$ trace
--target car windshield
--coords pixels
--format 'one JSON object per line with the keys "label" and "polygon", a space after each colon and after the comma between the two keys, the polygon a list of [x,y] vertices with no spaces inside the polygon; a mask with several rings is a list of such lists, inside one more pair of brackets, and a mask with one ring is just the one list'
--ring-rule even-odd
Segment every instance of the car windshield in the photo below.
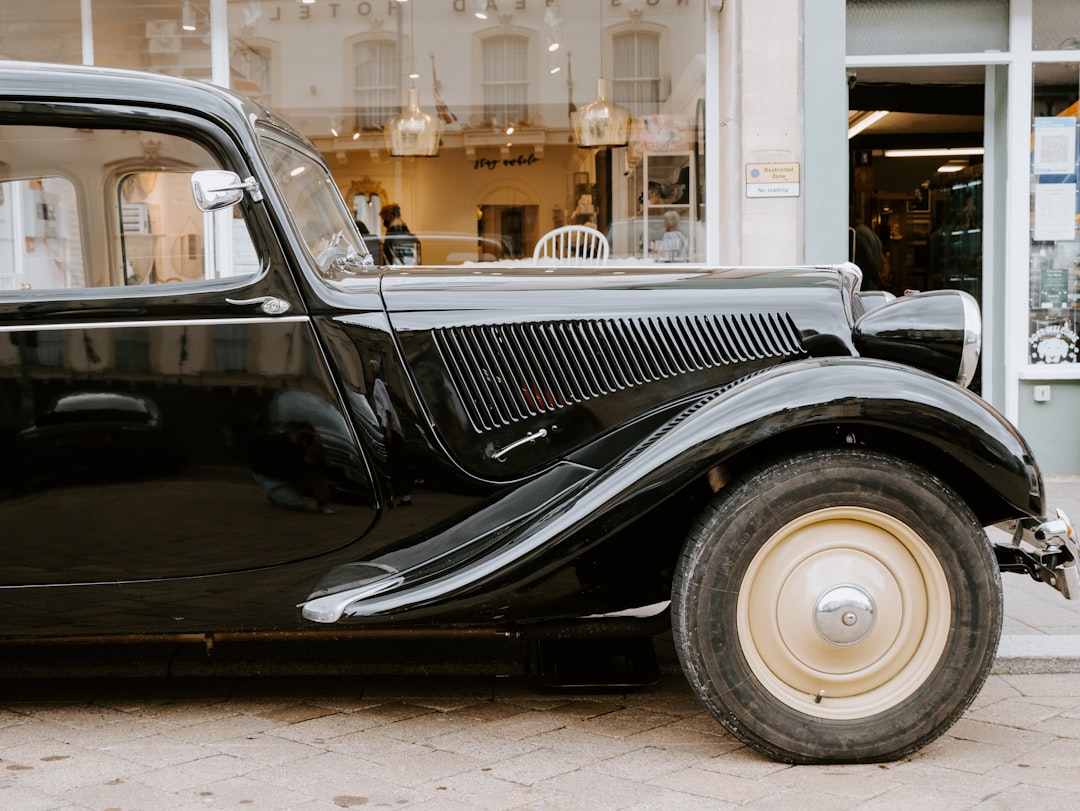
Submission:
{"label": "car windshield", "polygon": [[275,181],[284,195],[288,209],[321,275],[328,279],[338,279],[362,272],[373,264],[370,254],[332,178],[321,161],[274,138],[262,137],[261,143]]}

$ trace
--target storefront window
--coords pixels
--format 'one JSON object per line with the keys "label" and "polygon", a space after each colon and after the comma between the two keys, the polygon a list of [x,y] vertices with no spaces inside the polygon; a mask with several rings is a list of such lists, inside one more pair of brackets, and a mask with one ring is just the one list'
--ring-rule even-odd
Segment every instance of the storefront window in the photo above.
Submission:
{"label": "storefront window", "polygon": [[919,54],[1003,51],[1008,49],[1009,0],[847,0],[847,55],[860,55],[890,53]]}
{"label": "storefront window", "polygon": [[212,77],[210,49],[210,18],[207,0],[178,0],[174,2],[136,4],[126,0],[92,0],[91,7],[94,50],[94,64],[101,66],[131,68],[207,81]]}
{"label": "storefront window", "polygon": [[[312,140],[324,156],[353,214],[367,226],[376,249],[382,224],[372,206],[399,205],[402,220],[420,240],[423,264],[499,261],[532,264],[534,248],[545,234],[561,226],[582,225],[598,230],[609,243],[611,260],[632,262],[699,261],[705,256],[704,197],[705,0],[652,0],[638,4],[608,0],[485,0],[482,20],[472,0],[374,0],[354,3],[284,0],[225,0],[225,18],[213,19],[210,0],[165,0],[140,5],[126,0],[4,0],[0,6],[0,52],[10,58],[140,69],[206,81],[228,75],[231,88],[275,109]],[[610,100],[631,115],[629,143],[582,147],[575,142],[574,117],[598,97],[598,81],[602,79]],[[437,157],[390,157],[385,136],[388,121],[407,113],[412,93],[428,125],[439,129]],[[225,28],[228,65],[213,64],[211,43]],[[662,250],[666,229],[679,231],[683,248]]]}
{"label": "storefront window", "polygon": [[80,0],[49,0],[47,14],[43,13],[44,6],[40,0],[3,0],[0,4],[0,53],[6,59],[49,62],[67,64],[79,64],[83,63]]}
{"label": "storefront window", "polygon": [[1070,50],[1080,48],[1080,7],[1070,0],[1032,0],[1032,47],[1036,50]]}
{"label": "storefront window", "polygon": [[[397,203],[404,223],[419,240],[419,260],[425,265],[496,261],[531,265],[535,246],[546,233],[560,226],[583,225],[597,229],[609,243],[611,262],[701,261],[705,254],[703,191],[705,0],[662,0],[635,4],[603,0],[488,0],[486,20],[477,18],[472,0],[380,0],[368,3],[300,3],[281,0],[229,0],[230,54],[266,54],[270,62],[231,60],[232,85],[267,102],[310,138],[324,156],[354,215],[370,232],[366,241],[376,256],[385,233],[377,209]],[[633,115],[630,144],[579,149],[573,136],[573,116],[595,98],[600,77],[608,81],[611,99]],[[410,89],[416,90],[420,109],[442,128],[437,157],[390,157],[384,135],[386,123],[406,109]],[[685,250],[661,250],[666,226],[685,236]]]}
{"label": "storefront window", "polygon": [[1080,361],[1080,242],[1077,238],[1078,192],[1078,83],[1075,64],[1040,64],[1034,66],[1031,171],[1031,226],[1029,292],[1029,362],[1033,364],[1074,363]]}
{"label": "storefront window", "polygon": [[203,80],[211,79],[210,35],[211,21],[208,0],[163,0],[151,3],[137,3],[126,0],[50,0],[1,0],[0,5],[0,55],[7,59],[68,64],[87,64],[145,70]]}

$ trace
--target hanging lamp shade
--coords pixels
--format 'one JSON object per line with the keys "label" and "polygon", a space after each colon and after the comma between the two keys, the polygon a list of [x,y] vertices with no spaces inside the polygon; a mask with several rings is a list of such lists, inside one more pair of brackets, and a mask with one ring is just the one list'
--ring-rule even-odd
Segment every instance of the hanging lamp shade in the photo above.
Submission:
{"label": "hanging lamp shade", "polygon": [[603,78],[597,78],[597,96],[593,101],[583,106],[576,114],[573,120],[574,139],[579,147],[609,146],[625,146],[628,142],[631,116],[629,110],[608,100],[607,95],[607,81]]}
{"label": "hanging lamp shade", "polygon": [[392,156],[437,156],[442,128],[440,120],[419,110],[419,93],[417,88],[408,88],[408,103],[405,111],[389,120],[384,128],[387,148]]}

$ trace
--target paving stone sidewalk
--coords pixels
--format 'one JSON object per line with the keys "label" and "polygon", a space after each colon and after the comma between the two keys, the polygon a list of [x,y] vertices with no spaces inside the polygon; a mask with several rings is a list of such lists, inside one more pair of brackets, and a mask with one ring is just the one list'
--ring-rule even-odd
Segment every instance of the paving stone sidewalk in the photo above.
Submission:
{"label": "paving stone sidewalk", "polygon": [[309,811],[351,808],[588,810],[593,809],[908,809],[912,808],[1075,809],[1080,793],[1080,674],[993,676],[964,717],[944,737],[903,761],[873,765],[791,767],[768,760],[730,738],[696,702],[682,678],[668,674],[656,688],[625,694],[566,695],[547,692],[526,679],[478,677],[314,677],[218,679],[42,680],[0,683],[0,807],[8,809],[291,809]]}

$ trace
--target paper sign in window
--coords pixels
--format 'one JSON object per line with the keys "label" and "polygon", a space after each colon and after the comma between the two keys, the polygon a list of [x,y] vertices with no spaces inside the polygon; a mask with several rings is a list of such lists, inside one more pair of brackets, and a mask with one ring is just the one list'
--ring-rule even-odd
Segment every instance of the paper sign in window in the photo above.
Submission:
{"label": "paper sign in window", "polygon": [[1036,175],[1073,175],[1076,171],[1076,117],[1039,117],[1035,119],[1034,138],[1033,170]]}
{"label": "paper sign in window", "polygon": [[1035,188],[1033,241],[1073,240],[1075,235],[1076,183],[1053,183],[1051,184],[1037,184]]}

